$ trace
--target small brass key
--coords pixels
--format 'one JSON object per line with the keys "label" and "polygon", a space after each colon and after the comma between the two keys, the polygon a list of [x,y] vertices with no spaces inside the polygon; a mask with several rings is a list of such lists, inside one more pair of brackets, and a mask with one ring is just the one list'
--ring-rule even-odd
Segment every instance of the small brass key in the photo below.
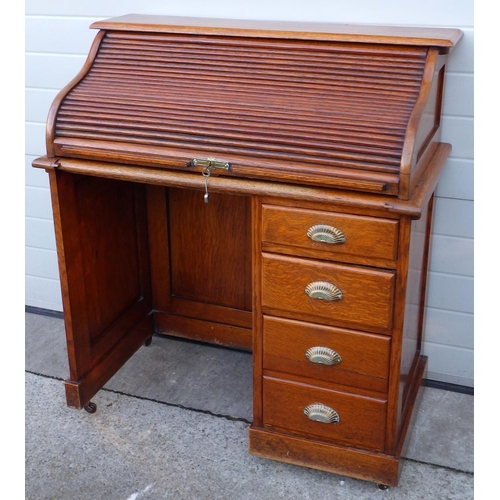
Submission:
{"label": "small brass key", "polygon": [[214,158],[210,158],[204,159],[194,158],[191,163],[194,166],[202,166],[202,174],[205,179],[205,187],[204,202],[207,203],[209,202],[208,182],[212,170],[217,169],[230,170],[230,164],[226,161],[219,161]]}
{"label": "small brass key", "polygon": [[202,171],[202,175],[204,176],[205,180],[205,187],[204,202],[207,203],[209,202],[208,184],[208,180],[211,172],[209,167],[204,167]]}

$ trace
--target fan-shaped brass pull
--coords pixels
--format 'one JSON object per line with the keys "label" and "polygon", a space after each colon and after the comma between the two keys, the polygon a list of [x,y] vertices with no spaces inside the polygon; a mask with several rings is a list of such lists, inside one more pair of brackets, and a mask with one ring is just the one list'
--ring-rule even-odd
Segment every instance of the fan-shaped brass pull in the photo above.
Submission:
{"label": "fan-shaped brass pull", "polygon": [[329,424],[332,423],[337,423],[340,421],[340,417],[338,413],[333,409],[321,403],[315,403],[307,406],[304,410],[304,414],[311,420]]}
{"label": "fan-shaped brass pull", "polygon": [[316,364],[335,365],[341,363],[342,359],[338,353],[332,349],[327,347],[315,346],[308,349],[305,354],[309,361]]}
{"label": "fan-shaped brass pull", "polygon": [[326,243],[331,244],[340,244],[345,242],[346,240],[345,236],[341,230],[335,227],[327,225],[323,225],[315,225],[309,228],[307,232],[307,236],[314,241]]}
{"label": "fan-shaped brass pull", "polygon": [[338,300],[342,300],[342,293],[340,289],[334,285],[328,282],[319,281],[310,283],[306,286],[305,291],[311,298],[315,299],[331,301]]}

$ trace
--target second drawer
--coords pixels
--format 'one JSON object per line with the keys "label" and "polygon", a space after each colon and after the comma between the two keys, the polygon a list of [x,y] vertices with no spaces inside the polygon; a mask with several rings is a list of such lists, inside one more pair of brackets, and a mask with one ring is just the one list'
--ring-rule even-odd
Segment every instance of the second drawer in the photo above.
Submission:
{"label": "second drawer", "polygon": [[[322,262],[264,253],[263,260],[262,303],[264,312],[273,315],[322,323],[334,326],[343,326],[383,333],[390,333],[392,321],[393,298],[395,275],[392,271]],[[326,300],[328,295],[334,295],[336,300]]]}
{"label": "second drawer", "polygon": [[266,316],[263,324],[264,330],[263,366],[265,370],[297,375],[326,382],[354,387],[383,393],[387,391],[390,344],[390,337],[364,333]]}

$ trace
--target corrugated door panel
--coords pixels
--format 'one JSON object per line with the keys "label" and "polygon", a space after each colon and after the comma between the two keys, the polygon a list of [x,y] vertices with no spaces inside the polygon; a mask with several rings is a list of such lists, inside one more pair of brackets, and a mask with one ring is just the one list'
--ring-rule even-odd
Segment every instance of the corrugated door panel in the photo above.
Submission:
{"label": "corrugated door panel", "polygon": [[325,178],[342,168],[398,176],[406,125],[419,93],[427,49],[415,47],[375,47],[367,45],[285,40],[260,40],[233,37],[146,33],[108,32],[87,75],[65,98],[58,113],[55,138],[59,145],[78,139],[98,141],[102,149],[110,142],[126,143],[132,150],[134,145],[165,148],[164,153],[186,151],[186,160],[193,151],[214,155],[237,165],[249,159],[256,176],[272,178],[273,170],[284,169],[304,175],[314,167],[310,180],[315,183],[314,177]]}

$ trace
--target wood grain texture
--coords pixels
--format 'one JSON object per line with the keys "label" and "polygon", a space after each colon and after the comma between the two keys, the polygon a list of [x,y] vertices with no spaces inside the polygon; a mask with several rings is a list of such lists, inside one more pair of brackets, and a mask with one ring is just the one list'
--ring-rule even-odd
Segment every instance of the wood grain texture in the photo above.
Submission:
{"label": "wood grain texture", "polygon": [[[71,379],[75,380],[88,369],[90,362],[89,341],[80,332],[88,332],[87,317],[82,308],[85,303],[85,290],[78,284],[83,282],[83,267],[79,249],[79,233],[71,229],[78,226],[78,218],[74,205],[74,186],[70,175],[61,174],[55,170],[49,170],[49,176],[56,242],[64,315],[65,331],[69,365],[69,375]],[[73,286],[74,282],[78,286]]]}
{"label": "wood grain texture", "polygon": [[[284,180],[309,184],[335,184],[335,178],[343,172],[356,172],[360,183],[364,178],[374,181],[381,175],[387,178],[380,188],[389,194],[397,194],[398,175],[408,121],[420,92],[427,54],[427,47],[353,44],[266,38],[258,40],[244,37],[196,36],[172,33],[107,31],[91,66],[82,80],[70,90],[58,108],[54,135],[55,154],[96,159],[108,155],[114,162],[135,156],[142,164],[152,164],[164,158],[171,168],[186,168],[194,157],[216,156],[232,163],[231,175]],[[144,148],[157,148],[154,155],[141,153]]]}
{"label": "wood grain texture", "polygon": [[444,50],[452,48],[462,38],[462,33],[459,29],[387,26],[379,25],[361,25],[309,22],[246,20],[182,17],[170,16],[157,16],[137,14],[129,14],[96,22],[90,26],[95,29],[108,29],[147,32],[183,33],[196,34],[219,34],[227,36],[241,35],[259,37],[273,37],[299,39],[308,39],[349,42],[368,43],[372,42],[411,45],[426,45],[440,47]]}
{"label": "wood grain texture", "polygon": [[153,308],[156,310],[171,310],[171,287],[169,233],[167,202],[167,191],[165,187],[153,185],[146,185],[148,224],[148,230],[150,254]]}
{"label": "wood grain texture", "polygon": [[84,65],[77,75],[58,93],[51,106],[49,112],[46,122],[46,144],[47,154],[53,158],[55,155],[54,147],[55,131],[57,114],[62,103],[68,92],[87,74],[98,51],[98,49],[104,35],[104,32],[100,32],[95,38]]}
{"label": "wood grain texture", "polygon": [[[380,399],[370,398],[319,388],[311,385],[294,383],[285,380],[264,376],[264,396],[263,417],[264,427],[301,435],[309,437],[314,437],[365,449],[376,451],[383,451],[385,444],[385,433],[386,401]],[[321,403],[335,410],[340,416],[339,422],[328,424],[311,420],[304,414],[304,410],[309,404]]]}
{"label": "wood grain texture", "polygon": [[[357,328],[367,331],[391,334],[393,305],[394,273],[389,271],[314,261],[278,255],[263,254],[262,306],[265,313],[291,318],[350,328]],[[317,281],[325,281],[333,284],[342,291],[342,300],[329,301],[310,298],[304,291],[308,284]]]}
{"label": "wood grain texture", "polygon": [[[277,198],[286,203],[292,199],[316,204],[321,203],[351,212],[361,214],[365,211],[371,212],[376,211],[378,216],[385,216],[385,214],[405,214],[418,219],[435,189],[446,160],[451,150],[451,144],[441,143],[435,150],[410,199],[406,200],[374,194],[368,185],[365,192],[351,191],[353,185],[342,185],[342,189],[333,189],[241,178],[233,178],[222,176],[214,176],[210,178],[211,192],[220,192],[244,195],[257,195],[271,199]],[[205,186],[204,178],[198,173],[176,171],[103,161],[88,161],[71,158],[54,158],[43,156],[33,161],[33,167],[51,169],[80,174],[157,185],[203,190]]]}
{"label": "wood grain texture", "polygon": [[156,331],[161,334],[214,344],[222,345],[243,350],[251,350],[252,340],[252,329],[211,321],[190,316],[182,316],[160,312],[155,312]]}
{"label": "wood grain texture", "polygon": [[[316,211],[275,206],[263,205],[263,237],[264,249],[269,248],[266,244],[271,243],[292,247],[295,254],[331,260],[369,264],[377,264],[381,267],[394,267],[397,256],[397,245],[398,221],[371,217],[365,217],[335,212]],[[346,240],[342,243],[331,244],[319,241],[315,241],[308,237],[308,230],[315,225],[326,225],[338,229],[344,236]]]}
{"label": "wood grain texture", "polygon": [[252,293],[251,222],[250,198],[221,193],[211,194],[209,205],[203,202],[203,193],[192,190],[148,186],[148,219],[150,250],[152,267],[152,288],[159,333],[184,337],[251,350],[252,306]]}
{"label": "wood grain texture", "polygon": [[90,399],[153,332],[152,320],[148,320],[152,307],[144,186],[103,179],[80,176],[54,171],[51,175],[51,186],[53,197],[60,268],[65,310],[65,320],[70,372],[68,382],[68,405],[80,408]]}
{"label": "wood grain texture", "polygon": [[418,377],[422,378],[423,369],[421,365],[424,361],[422,354],[422,348],[424,336],[424,316],[426,297],[430,242],[434,197],[432,197],[420,220],[412,222],[411,235],[409,246],[409,266],[405,305],[400,367],[399,397],[401,401],[401,425],[398,431],[399,443],[403,440],[402,435],[405,430],[404,425],[410,417],[416,395],[411,392],[417,390],[416,386]]}
{"label": "wood grain texture", "polygon": [[[450,146],[439,142],[446,55],[462,35],[458,30],[364,27],[153,18],[133,15],[93,24],[101,29],[84,68],[56,99],[48,117],[48,155],[33,164],[50,171],[71,373],[66,385],[68,405],[81,408],[155,329],[160,333],[253,350],[254,420],[250,433],[250,451],[255,454],[392,485],[397,485],[400,455],[425,366],[425,358],[420,356],[426,279],[432,197]],[[309,239],[306,231],[316,224],[332,225],[345,233],[345,242],[331,246]],[[213,171],[208,182],[209,204],[202,202],[206,181],[192,158],[214,157],[231,163],[229,171]],[[319,367],[304,356],[309,347],[327,347],[341,354],[340,364]],[[326,424],[306,417],[304,407],[319,402],[338,411],[340,422]],[[338,287],[342,299],[331,301],[310,297],[305,289],[314,282],[327,282]]]}
{"label": "wood grain texture", "polygon": [[246,197],[215,193],[211,194],[209,203],[204,203],[203,194],[197,191],[174,189],[170,188],[168,195],[169,238],[171,265],[171,293],[174,297],[200,301],[242,310],[251,311],[251,246],[250,199]]}
{"label": "wood grain texture", "polygon": [[[315,383],[323,386],[331,384],[355,387],[383,393],[387,391],[390,339],[385,336],[372,335],[351,330],[326,327],[321,325],[265,316],[263,328],[263,369],[286,374],[297,374],[308,379],[314,379]],[[315,345],[332,349],[340,355],[342,361],[335,365],[313,364],[305,355],[307,350]]]}
{"label": "wood grain texture", "polygon": [[400,461],[393,456],[383,454],[320,441],[307,439],[303,437],[271,431],[253,425],[249,431],[249,451],[256,456],[273,459],[288,463],[340,474],[389,486],[397,486],[400,470]]}
{"label": "wood grain texture", "polygon": [[[429,158],[434,152],[440,137],[440,127],[442,100],[443,98],[444,56],[440,57],[437,50],[431,48],[428,53],[419,96],[408,122],[404,146],[402,151],[401,174],[399,197],[403,199],[409,199],[424,170]],[[423,156],[426,161],[418,162]]]}
{"label": "wood grain texture", "polygon": [[401,364],[401,355],[403,348],[403,334],[405,307],[407,289],[409,266],[409,251],[411,235],[411,229],[412,221],[407,217],[400,218],[400,226],[398,247],[400,256],[397,263],[394,295],[395,305],[393,315],[393,328],[392,335],[391,352],[389,364],[389,378],[386,447],[387,453],[395,453],[397,443],[398,429],[402,422],[402,400],[400,396]]}
{"label": "wood grain texture", "polygon": [[253,320],[252,325],[253,384],[253,423],[258,426],[262,426],[263,390],[263,364],[264,348],[263,333],[262,294],[262,199],[257,196],[252,196],[251,200],[252,214],[252,313]]}
{"label": "wood grain texture", "polygon": [[77,380],[67,379],[64,384],[65,388],[67,405],[72,408],[81,409],[89,403],[91,399],[116,373],[140,347],[144,345],[145,341],[153,335],[154,329],[153,315],[148,315],[143,320],[124,335],[119,345],[110,350],[107,356],[95,363],[90,370]]}

